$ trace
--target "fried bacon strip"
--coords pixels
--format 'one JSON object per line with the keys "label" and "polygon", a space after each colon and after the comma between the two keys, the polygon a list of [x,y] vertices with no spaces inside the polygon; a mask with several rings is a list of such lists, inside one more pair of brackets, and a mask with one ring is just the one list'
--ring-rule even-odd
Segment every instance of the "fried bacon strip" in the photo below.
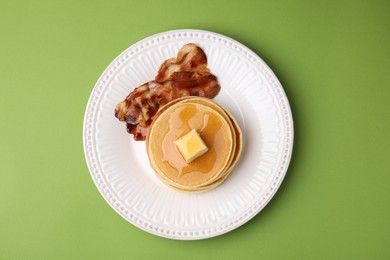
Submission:
{"label": "fried bacon strip", "polygon": [[206,75],[211,73],[207,67],[207,58],[205,54],[202,49],[194,44],[186,44],[180,49],[176,58],[172,58],[167,60],[162,63],[159,69],[158,74],[155,78],[155,81],[162,82],[168,80],[172,80],[175,72],[196,72],[200,74]]}
{"label": "fried bacon strip", "polygon": [[185,96],[198,96],[210,98],[214,98],[218,93],[220,89],[216,76],[212,75],[207,67],[207,59],[205,53],[199,47],[194,44],[187,44],[180,49],[176,58],[167,59],[161,66],[155,79],[146,83],[136,88],[121,102],[115,107],[115,116],[121,121],[126,122],[128,132],[134,135],[134,140],[145,140],[150,125],[154,116],[160,107],[173,100]]}

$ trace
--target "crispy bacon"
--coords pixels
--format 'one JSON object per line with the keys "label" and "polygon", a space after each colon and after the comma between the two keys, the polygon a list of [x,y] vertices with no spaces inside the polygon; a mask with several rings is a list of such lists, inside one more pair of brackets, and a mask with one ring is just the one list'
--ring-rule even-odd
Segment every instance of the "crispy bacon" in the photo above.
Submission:
{"label": "crispy bacon", "polygon": [[200,74],[211,74],[207,66],[207,58],[205,54],[202,49],[194,44],[186,44],[180,49],[176,58],[172,58],[167,60],[162,63],[159,69],[158,74],[155,78],[155,81],[162,82],[168,80],[172,80],[175,72],[196,72]]}
{"label": "crispy bacon", "polygon": [[121,121],[125,121],[127,126],[127,131],[134,135],[134,140],[145,140],[150,125],[154,116],[160,107],[173,100],[185,96],[198,96],[202,97],[213,98],[218,94],[220,87],[216,77],[212,75],[207,67],[207,59],[205,53],[199,47],[194,44],[187,44],[180,49],[176,58],[167,59],[161,66],[155,79],[146,83],[136,88],[121,102],[115,107],[115,116]]}

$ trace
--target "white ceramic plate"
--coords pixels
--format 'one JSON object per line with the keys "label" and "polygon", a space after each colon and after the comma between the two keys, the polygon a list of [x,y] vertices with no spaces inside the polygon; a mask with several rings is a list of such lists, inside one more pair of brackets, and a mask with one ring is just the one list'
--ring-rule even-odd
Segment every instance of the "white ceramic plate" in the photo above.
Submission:
{"label": "white ceramic plate", "polygon": [[[293,124],[291,112],[287,98],[281,85],[275,75],[262,59],[242,44],[228,37],[211,32],[196,30],[176,30],[156,34],[132,45],[117,57],[107,68],[97,82],[92,92],[85,112],[83,137],[85,156],[92,178],[101,194],[114,210],[132,224],[146,231],[159,236],[176,239],[201,239],[220,235],[236,228],[248,221],[264,208],[276,192],[284,177],[291,157],[293,138]],[[244,140],[243,152],[240,161],[229,178],[216,189],[202,193],[190,194],[179,192],[166,187],[154,174],[149,166],[144,142],[137,142],[126,132],[125,125],[114,117],[114,109],[117,103],[124,99],[134,88],[154,78],[161,63],[168,58],[175,57],[180,47],[191,42],[197,44],[205,51],[211,72],[217,76],[222,89],[215,100],[230,111],[236,118],[243,132]]]}

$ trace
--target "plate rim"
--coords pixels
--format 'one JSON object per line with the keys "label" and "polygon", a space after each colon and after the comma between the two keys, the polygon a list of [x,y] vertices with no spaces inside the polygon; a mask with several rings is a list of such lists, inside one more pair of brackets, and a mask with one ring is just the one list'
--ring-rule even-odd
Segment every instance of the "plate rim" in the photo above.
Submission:
{"label": "plate rim", "polygon": [[[239,227],[247,222],[257,215],[270,201],[274,197],[285,177],[291,160],[294,142],[294,123],[290,104],[284,89],[279,80],[273,71],[263,59],[253,51],[238,41],[222,34],[210,31],[197,29],[177,29],[157,33],[144,38],[132,44],[114,58],[112,62],[106,67],[97,80],[90,94],[85,110],[83,124],[83,144],[85,160],[90,174],[96,188],[109,205],[113,209],[122,217],[131,224],[149,233],[162,237],[180,240],[196,240],[209,238],[221,235],[233,230]],[[97,113],[94,107],[97,103],[92,100],[103,90],[105,81],[104,76],[108,80],[120,65],[120,60],[133,48],[143,48],[143,44],[149,45],[148,41],[155,39],[162,38],[167,35],[180,35],[182,34],[192,34],[196,39],[203,40],[197,36],[202,34],[204,39],[224,43],[227,47],[235,49],[255,63],[257,67],[263,71],[267,70],[269,74],[268,76],[274,80],[273,84],[270,84],[272,88],[276,87],[278,91],[276,94],[279,104],[282,99],[286,105],[281,109],[284,113],[282,117],[285,127],[286,142],[283,145],[283,150],[281,156],[285,158],[281,164],[277,166],[275,170],[278,177],[277,181],[268,186],[262,197],[256,201],[247,211],[242,213],[238,221],[217,229],[206,234],[194,234],[198,232],[180,232],[180,235],[175,232],[171,232],[165,228],[158,227],[140,220],[122,207],[105,192],[101,189],[100,184],[101,179],[94,175],[95,171],[100,172],[96,168],[96,164],[92,161],[88,152],[91,145],[91,139],[87,135],[89,130],[91,107],[93,113]],[[206,35],[210,36],[207,38],[204,37]],[[127,55],[126,60],[129,56]]]}

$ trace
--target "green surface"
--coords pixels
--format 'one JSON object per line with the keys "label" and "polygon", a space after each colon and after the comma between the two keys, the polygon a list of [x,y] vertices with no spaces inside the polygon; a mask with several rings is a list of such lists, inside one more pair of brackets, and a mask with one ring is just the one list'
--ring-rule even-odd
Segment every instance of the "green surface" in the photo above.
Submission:
{"label": "green surface", "polygon": [[[390,5],[388,1],[242,1],[15,1],[0,0],[0,121],[0,259],[147,259],[157,255],[161,259],[304,259],[390,259],[390,141],[390,71]],[[218,32],[236,39],[258,53],[272,68],[282,83],[291,103],[295,124],[295,144],[292,162],[285,180],[271,203],[251,221],[238,229],[222,236],[200,241],[176,241],[153,236],[129,224],[110,208],[94,186],[85,163],[82,144],[82,129],[84,112],[89,95],[97,79],[108,64],[123,50],[137,41],[158,32],[180,28],[195,28]]]}

